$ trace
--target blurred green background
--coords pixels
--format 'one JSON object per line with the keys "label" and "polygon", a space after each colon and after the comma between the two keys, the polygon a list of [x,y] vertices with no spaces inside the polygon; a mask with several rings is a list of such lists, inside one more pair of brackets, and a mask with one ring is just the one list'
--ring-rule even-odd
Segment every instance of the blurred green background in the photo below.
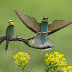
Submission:
{"label": "blurred green background", "polygon": [[[17,36],[27,38],[32,36],[35,35],[32,31],[31,31],[24,25],[22,23],[19,19],[14,12],[14,10],[20,11],[22,13],[26,14],[35,18],[41,22],[44,16],[45,17],[49,17],[49,22],[55,20],[72,20],[72,0],[0,0],[0,36],[4,36],[6,32],[6,29],[8,25],[8,20],[13,20],[13,21],[15,25],[15,32],[14,36],[19,35]],[[33,49],[25,45],[24,43],[20,42],[16,42],[14,41],[10,42],[9,47],[9,48],[5,53],[5,40],[0,46],[0,72],[17,72],[17,71],[14,61],[13,57],[16,53],[21,51],[22,52],[27,52],[30,56],[31,58],[27,66],[25,67],[32,72],[33,72],[34,69],[38,70],[35,72],[44,72],[45,62],[44,64],[45,56],[44,58],[46,52],[47,53],[51,53],[56,51],[61,53],[65,55],[64,57],[67,59],[68,65],[72,65],[72,24],[67,27],[49,36],[49,37],[51,40],[52,41],[57,45],[55,46],[54,47],[54,48],[48,51],[44,51],[42,55],[41,52],[41,50]],[[29,72],[28,70],[27,72]]]}

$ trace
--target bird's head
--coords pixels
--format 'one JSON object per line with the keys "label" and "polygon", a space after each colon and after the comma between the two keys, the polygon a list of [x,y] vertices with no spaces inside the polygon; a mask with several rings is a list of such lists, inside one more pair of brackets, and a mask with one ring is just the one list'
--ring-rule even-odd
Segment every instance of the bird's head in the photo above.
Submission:
{"label": "bird's head", "polygon": [[12,20],[9,20],[9,26],[14,25],[14,24]]}
{"label": "bird's head", "polygon": [[46,18],[43,18],[43,22],[48,22],[48,17],[44,17]]}

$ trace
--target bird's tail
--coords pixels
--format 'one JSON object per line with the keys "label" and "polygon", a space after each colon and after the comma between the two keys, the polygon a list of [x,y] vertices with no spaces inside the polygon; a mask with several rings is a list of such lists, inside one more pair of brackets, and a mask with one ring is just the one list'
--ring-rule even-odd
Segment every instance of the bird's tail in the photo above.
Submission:
{"label": "bird's tail", "polygon": [[[34,39],[32,42],[32,44],[34,44],[34,46],[37,46],[37,47],[44,47],[44,46],[48,46],[48,45],[50,46],[53,47],[54,43],[47,37],[46,41],[45,39],[41,39],[41,36],[38,37]],[[48,48],[48,49],[51,49],[51,48]],[[43,42],[45,42],[43,43]],[[43,41],[44,40],[44,41]]]}
{"label": "bird's tail", "polygon": [[9,48],[8,47],[9,42],[10,41],[6,40],[6,44],[5,51]]}

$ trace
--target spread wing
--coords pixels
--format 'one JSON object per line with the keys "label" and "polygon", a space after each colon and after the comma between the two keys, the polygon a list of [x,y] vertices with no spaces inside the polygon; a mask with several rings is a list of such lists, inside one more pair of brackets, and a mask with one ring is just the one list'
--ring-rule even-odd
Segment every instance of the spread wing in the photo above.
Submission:
{"label": "spread wing", "polygon": [[42,25],[38,22],[37,21],[35,18],[28,16],[19,12],[15,11],[15,12],[20,19],[23,23],[24,24],[31,30],[36,33],[40,31],[40,25]]}
{"label": "spread wing", "polygon": [[53,21],[48,25],[48,29],[49,31],[48,35],[52,34],[65,27],[72,23],[72,20],[55,20]]}

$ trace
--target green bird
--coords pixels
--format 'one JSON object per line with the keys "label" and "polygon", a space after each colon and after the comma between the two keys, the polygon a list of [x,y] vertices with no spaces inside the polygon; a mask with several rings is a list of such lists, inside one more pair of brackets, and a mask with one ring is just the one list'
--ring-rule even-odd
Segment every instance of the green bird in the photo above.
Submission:
{"label": "green bird", "polygon": [[[34,18],[29,16],[16,11],[15,12],[20,19],[23,23],[24,24],[32,31],[36,33],[39,32],[41,32],[41,34],[38,38],[34,39],[34,41],[32,42],[36,43],[35,46],[40,46],[38,47],[43,46],[50,45],[52,47],[53,42],[49,40],[49,38],[47,36],[52,34],[62,29],[72,23],[72,20],[55,20],[49,23],[48,22],[48,18],[44,18],[42,22],[41,23]],[[47,31],[48,33],[49,34],[46,33]]]}
{"label": "green bird", "polygon": [[[6,34],[7,37],[13,37],[14,35],[14,24],[12,20],[9,20],[9,26],[7,27]],[[9,49],[8,48],[9,41],[7,39],[6,41],[6,45],[5,50]]]}

